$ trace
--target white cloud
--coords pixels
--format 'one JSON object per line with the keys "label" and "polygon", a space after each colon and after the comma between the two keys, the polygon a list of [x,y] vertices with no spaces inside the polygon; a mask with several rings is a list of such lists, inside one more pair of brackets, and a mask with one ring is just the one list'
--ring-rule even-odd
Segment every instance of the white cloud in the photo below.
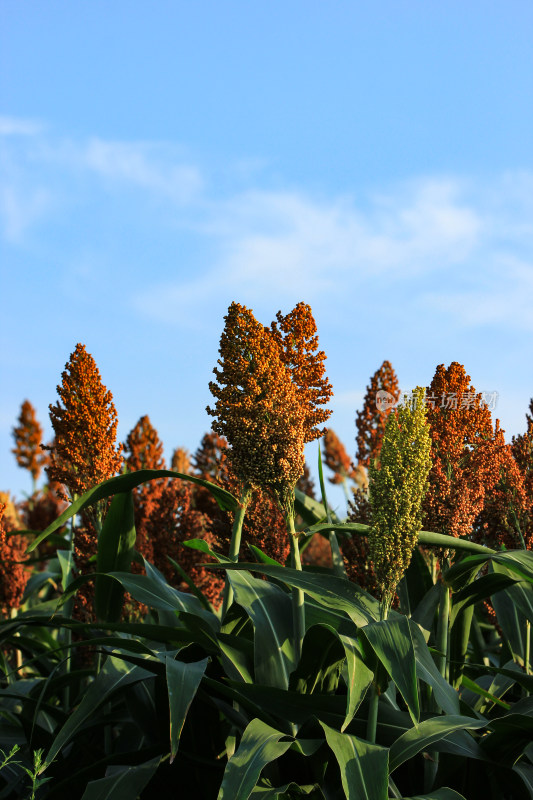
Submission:
{"label": "white cloud", "polygon": [[29,189],[20,186],[7,184],[0,188],[0,221],[4,238],[11,243],[17,243],[21,242],[27,230],[46,214],[51,205],[50,193],[45,189],[36,187]]}
{"label": "white cloud", "polygon": [[533,331],[533,316],[531,312],[533,305],[533,262],[525,262],[506,254],[496,254],[491,257],[492,263],[485,264],[484,273],[477,276],[479,286],[474,289],[426,293],[421,299],[429,304],[437,311],[446,313],[465,327],[510,324],[520,329]]}
{"label": "white cloud", "polygon": [[42,124],[36,121],[13,117],[0,115],[0,136],[33,136],[39,134],[43,129]]}
{"label": "white cloud", "polygon": [[106,179],[130,183],[164,196],[168,197],[179,203],[191,201],[203,189],[203,179],[200,171],[197,167],[185,164],[175,163],[175,155],[169,148],[134,142],[111,142],[93,137],[83,148],[76,151],[81,164]]}
{"label": "white cloud", "polygon": [[477,210],[460,200],[460,185],[455,181],[427,179],[400,188],[387,196],[381,195],[358,205],[349,197],[317,200],[296,192],[249,191],[209,209],[209,215],[202,229],[214,240],[219,253],[218,261],[195,280],[185,284],[182,279],[174,293],[172,284],[156,286],[136,299],[136,306],[166,322],[181,319],[174,312],[177,297],[202,297],[204,303],[217,297],[221,290],[236,296],[249,298],[247,302],[260,302],[269,298],[291,301],[304,295],[310,300],[319,295],[338,293],[341,286],[347,293],[361,282],[414,280],[420,274],[435,272],[465,261],[476,251],[483,231],[483,222]]}

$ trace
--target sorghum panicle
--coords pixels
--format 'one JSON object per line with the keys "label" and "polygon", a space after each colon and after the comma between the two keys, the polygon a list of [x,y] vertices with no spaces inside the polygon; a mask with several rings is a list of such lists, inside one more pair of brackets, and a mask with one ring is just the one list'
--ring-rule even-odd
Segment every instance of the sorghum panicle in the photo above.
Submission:
{"label": "sorghum panicle", "polygon": [[324,458],[326,466],[333,472],[333,476],[328,479],[332,484],[340,484],[348,478],[354,477],[355,472],[354,467],[348,455],[344,446],[333,430],[331,428],[326,431],[323,444],[324,448]]}
{"label": "sorghum panicle", "polygon": [[252,312],[236,303],[232,303],[225,318],[225,327],[221,337],[219,367],[214,370],[217,382],[210,382],[210,391],[216,399],[215,409],[207,408],[208,413],[215,417],[213,430],[229,442],[228,457],[230,467],[242,485],[248,484],[274,492],[283,505],[303,471],[305,431],[309,421],[309,412],[292,380],[290,368],[284,363],[282,351],[277,338],[254,318]]}
{"label": "sorghum panicle", "polygon": [[72,499],[82,494],[90,488],[115,475],[123,464],[120,447],[116,448],[117,415],[111,394],[102,383],[99,371],[94,360],[82,344],[77,344],[62,374],[62,383],[57,388],[60,400],[50,407],[50,417],[56,438],[52,446],[47,448],[50,452],[50,465],[47,469],[49,478],[67,487]]}
{"label": "sorghum panicle", "polygon": [[[357,448],[356,456],[359,466],[368,467],[379,455],[387,418],[394,404],[398,401],[400,394],[397,376],[390,362],[385,360],[371,378],[365,396],[362,410],[357,413],[356,422],[357,434],[356,438]],[[392,396],[394,403],[387,405],[377,403],[377,391],[387,392]]]}
{"label": "sorghum panicle", "polygon": [[28,470],[31,474],[35,485],[43,468],[48,462],[48,457],[41,447],[43,432],[41,425],[37,419],[35,409],[29,401],[25,400],[22,404],[17,426],[12,431],[15,442],[15,446],[12,451],[19,466]]}
{"label": "sorghum panicle", "polygon": [[427,481],[431,463],[431,440],[426,418],[424,399],[424,389],[418,387],[413,394],[414,401],[413,405],[401,405],[389,415],[383,436],[380,457],[380,467],[370,464],[370,479],[369,490],[372,513],[372,522],[368,539],[369,549],[379,588],[385,607],[390,605],[397,585],[410,562],[413,550],[416,545],[422,517],[421,505],[427,488]]}
{"label": "sorghum panicle", "polygon": [[463,366],[457,362],[452,362],[448,368],[439,365],[427,393],[427,417],[431,433],[432,447],[431,452],[432,466],[429,478],[429,488],[424,501],[425,524],[428,529],[440,533],[466,537],[471,535],[474,523],[483,508],[486,496],[498,483],[501,473],[501,462],[504,457],[502,432],[497,421],[494,429],[490,411],[472,386]]}

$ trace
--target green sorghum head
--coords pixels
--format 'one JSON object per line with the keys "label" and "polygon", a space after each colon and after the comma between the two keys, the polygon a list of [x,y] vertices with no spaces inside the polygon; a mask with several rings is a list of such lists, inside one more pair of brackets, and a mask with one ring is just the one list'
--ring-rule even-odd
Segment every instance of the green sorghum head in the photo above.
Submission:
{"label": "green sorghum head", "polygon": [[411,404],[401,405],[389,415],[385,429],[380,456],[380,468],[370,464],[369,473],[369,491],[372,510],[372,524],[369,534],[369,550],[376,574],[384,608],[389,608],[397,585],[409,565],[421,525],[421,506],[427,487],[428,474],[431,466],[430,452],[431,442],[424,401],[425,390],[418,386],[412,394]]}

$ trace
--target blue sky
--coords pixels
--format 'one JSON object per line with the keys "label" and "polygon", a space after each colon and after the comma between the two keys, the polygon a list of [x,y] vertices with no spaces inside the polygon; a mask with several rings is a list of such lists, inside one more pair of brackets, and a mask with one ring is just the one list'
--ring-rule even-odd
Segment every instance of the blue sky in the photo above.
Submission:
{"label": "blue sky", "polygon": [[205,410],[225,312],[232,299],[249,306],[264,324],[302,300],[312,305],[334,390],[332,426],[354,455],[354,419],[370,376],[385,358],[393,363],[403,390],[429,383],[438,363],[463,362],[477,390],[499,392],[496,413],[509,436],[522,431],[533,387],[531,361],[533,281],[533,7],[525,0],[432,3],[410,0],[316,2],[295,0],[166,2],[34,0],[31,4],[0,0],[0,261],[2,288],[0,368],[0,489],[29,490],[30,477],[14,464],[11,433],[23,399],[30,398],[49,434],[47,413],[65,364],[78,341],[87,344],[116,403],[122,440],[141,415],[148,413],[170,452],[179,444],[194,450],[210,422]]}

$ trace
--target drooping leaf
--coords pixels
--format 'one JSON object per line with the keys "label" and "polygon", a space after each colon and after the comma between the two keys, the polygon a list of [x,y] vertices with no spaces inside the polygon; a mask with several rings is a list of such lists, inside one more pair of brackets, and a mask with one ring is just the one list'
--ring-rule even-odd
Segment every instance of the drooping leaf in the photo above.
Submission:
{"label": "drooping leaf", "polygon": [[394,742],[390,749],[390,771],[392,772],[413,756],[457,730],[474,729],[482,728],[488,726],[486,721],[463,716],[447,715],[431,718],[419,723],[405,733]]}
{"label": "drooping leaf", "polygon": [[[289,586],[293,586],[302,590],[324,606],[345,612],[359,627],[379,618],[379,603],[370,595],[349,581],[334,575],[319,574],[266,564],[242,563],[225,563],[221,566],[231,571],[242,570],[255,571],[279,579]],[[210,564],[204,566],[216,567]]]}
{"label": "drooping leaf", "polygon": [[340,769],[342,785],[347,800],[388,800],[388,765],[389,753],[388,749],[368,742],[346,733],[341,733],[321,722],[328,744],[335,755]]}
{"label": "drooping leaf", "polygon": [[165,661],[170,713],[170,733],[171,755],[170,764],[174,759],[178,749],[181,734],[187,713],[206,669],[209,659],[207,658],[197,662],[186,663],[176,660],[170,656],[166,656]]}
{"label": "drooping leaf", "polygon": [[409,712],[414,722],[418,721],[420,714],[420,710],[417,686],[416,659],[409,620],[405,617],[400,616],[370,624],[361,629],[361,636],[365,637],[406,702]]}
{"label": "drooping leaf", "polygon": [[288,688],[290,673],[294,666],[292,607],[290,596],[276,586],[253,577],[248,572],[229,572],[230,582],[234,592],[235,602],[242,606],[251,619],[255,630],[254,666],[255,670],[255,679],[259,683],[280,688]]}
{"label": "drooping leaf", "polygon": [[218,800],[247,800],[255,787],[264,766],[284,754],[291,745],[292,738],[257,719],[253,719],[249,724],[243,734],[239,747],[233,756],[228,761],[218,796]]}
{"label": "drooping leaf", "polygon": [[108,774],[103,778],[89,782],[81,800],[135,800],[147,785],[155,773],[162,757],[158,757],[139,765],[122,767],[108,768]]}
{"label": "drooping leaf", "polygon": [[410,629],[415,655],[417,676],[431,687],[433,691],[435,699],[439,706],[445,713],[459,715],[460,711],[459,697],[455,690],[443,677],[439,672],[428,648],[423,635],[417,624],[410,620]]}
{"label": "drooping leaf", "polygon": [[150,670],[128,664],[118,657],[107,657],[103,667],[84,695],[80,703],[61,728],[55,738],[46,756],[45,763],[50,764],[61,750],[70,740],[76,732],[94,712],[96,708],[102,705],[111,695],[130,684],[152,676]]}
{"label": "drooping leaf", "polygon": [[85,509],[99,501],[119,493],[128,492],[145,482],[162,478],[172,478],[194,483],[207,489],[213,496],[222,510],[234,510],[238,505],[238,500],[228,492],[215,484],[197,477],[168,470],[157,470],[147,469],[128,473],[111,478],[87,491],[74,502],[30,544],[26,552],[31,552],[47,537],[61,527],[71,518]]}

